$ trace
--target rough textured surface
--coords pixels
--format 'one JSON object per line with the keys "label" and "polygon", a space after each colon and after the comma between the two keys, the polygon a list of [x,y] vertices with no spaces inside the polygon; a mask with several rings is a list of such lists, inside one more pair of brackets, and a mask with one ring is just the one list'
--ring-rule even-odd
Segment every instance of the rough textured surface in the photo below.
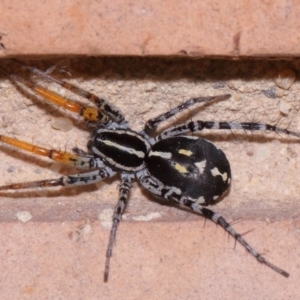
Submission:
{"label": "rough textured surface", "polygon": [[290,279],[284,278],[256,262],[238,245],[234,248],[234,241],[213,224],[208,223],[203,227],[204,221],[193,221],[153,222],[149,223],[135,222],[124,222],[120,228],[112,262],[109,283],[103,284],[103,272],[106,246],[109,232],[97,222],[90,224],[91,228],[86,234],[80,235],[85,222],[37,223],[18,224],[14,223],[2,223],[0,239],[1,299],[5,300],[16,299],[106,299],[164,299],[168,300],[179,299],[272,299],[276,300],[289,299],[297,299],[299,295],[299,246],[299,223],[296,231],[294,222],[288,221],[277,222],[268,225],[264,222],[241,221],[236,227],[243,233],[252,227],[257,229],[246,237],[271,259],[291,272]]}
{"label": "rough textured surface", "polygon": [[143,55],[169,55],[212,56],[299,56],[299,48],[300,6],[298,1],[275,0],[271,1],[254,0],[250,1],[221,0],[181,1],[177,0],[157,1],[146,1],[118,0],[113,2],[106,0],[102,1],[92,0],[83,1],[69,0],[63,1],[57,0],[37,2],[30,0],[1,1],[0,8],[0,17],[1,21],[0,30],[0,55]]}
{"label": "rough textured surface", "polygon": [[[208,222],[205,227],[202,218],[174,208],[160,205],[134,185],[125,217],[126,221],[121,224],[113,257],[110,282],[104,286],[102,282],[105,253],[108,238],[109,216],[117,201],[118,179],[112,180],[85,188],[10,192],[0,194],[0,229],[1,233],[0,264],[0,289],[2,299],[45,299],[53,297],[65,299],[96,299],[114,299],[122,295],[123,299],[169,299],[180,298],[193,299],[218,297],[224,299],[240,298],[247,299],[254,294],[256,299],[281,299],[294,298],[299,292],[297,281],[299,277],[299,189],[298,171],[300,162],[298,141],[293,138],[263,133],[225,132],[205,131],[204,135],[224,150],[232,165],[233,183],[230,193],[214,209],[230,221],[241,219],[235,226],[241,233],[256,229],[245,237],[259,251],[277,265],[291,273],[289,280],[260,265],[239,246],[233,251],[233,240],[228,238],[223,230]],[[99,95],[104,95],[121,108],[135,130],[141,129],[144,121],[194,96],[232,93],[231,100],[195,108],[170,124],[187,119],[257,121],[280,125],[296,131],[300,131],[299,100],[300,85],[298,80],[299,62],[238,61],[132,58],[101,58],[64,61],[57,69],[67,65],[72,75],[53,73]],[[68,113],[15,88],[3,75],[0,79],[1,106],[0,111],[1,133],[43,146],[69,150],[76,146],[85,149],[89,134],[84,128],[81,118]],[[76,171],[0,144],[1,184],[58,177]],[[75,126],[70,130],[52,128],[60,117],[70,118]],[[59,61],[31,62],[45,70]],[[59,88],[55,88],[59,93],[80,100]],[[25,76],[17,67],[7,64],[11,69]],[[143,223],[134,220],[151,220]],[[43,82],[52,89],[54,85]]]}

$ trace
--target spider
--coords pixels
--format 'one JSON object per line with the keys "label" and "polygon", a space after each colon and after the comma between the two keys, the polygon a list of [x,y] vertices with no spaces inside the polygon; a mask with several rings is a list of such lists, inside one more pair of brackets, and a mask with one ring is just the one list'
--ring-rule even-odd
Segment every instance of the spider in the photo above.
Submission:
{"label": "spider", "polygon": [[39,155],[48,157],[55,161],[75,167],[82,172],[74,175],[64,176],[60,178],[18,183],[0,186],[0,191],[44,187],[64,186],[69,187],[92,184],[118,174],[120,178],[119,197],[113,216],[113,223],[110,234],[106,255],[104,275],[104,282],[108,281],[110,264],[116,233],[128,200],[132,182],[135,178],[142,187],[157,197],[201,215],[222,227],[252,255],[261,263],[267,266],[285,277],[290,276],[287,272],[272,264],[252,247],[246,241],[222,216],[206,207],[215,203],[229,189],[231,181],[231,172],[230,165],[223,151],[207,140],[188,134],[200,132],[205,129],[259,131],[269,131],[299,137],[300,133],[264,123],[244,122],[191,121],[170,127],[159,134],[153,136],[158,125],[168,119],[199,103],[210,103],[214,101],[223,101],[230,98],[229,94],[214,96],[192,98],[174,108],[147,121],[141,131],[137,132],[132,130],[127,120],[120,110],[106,100],[99,97],[67,82],[56,78],[48,73],[15,60],[19,64],[30,72],[40,76],[63,87],[68,90],[87,99],[93,103],[94,107],[80,105],[40,86],[30,80],[26,80],[16,75],[12,74],[1,66],[0,70],[16,84],[27,88],[55,104],[80,115],[86,122],[91,131],[91,137],[87,144],[88,152],[75,147],[72,153],[46,148],[12,138],[4,135],[0,135],[0,141],[23,150]]}

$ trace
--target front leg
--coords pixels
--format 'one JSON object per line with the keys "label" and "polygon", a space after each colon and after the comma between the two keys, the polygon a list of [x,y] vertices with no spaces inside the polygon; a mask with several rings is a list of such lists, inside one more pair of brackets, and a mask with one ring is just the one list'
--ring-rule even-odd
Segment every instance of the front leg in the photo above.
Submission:
{"label": "front leg", "polygon": [[[29,66],[20,61],[21,60],[13,59],[14,62],[19,64],[23,67],[31,72],[59,85],[66,89],[87,99],[96,105],[98,109],[90,107],[81,107],[76,103],[69,101],[66,102],[69,104],[66,108],[67,110],[71,103],[76,108],[75,112],[82,114],[86,120],[97,122],[101,124],[107,123],[106,115],[113,121],[120,124],[123,123],[127,123],[121,111],[116,107],[110,103],[106,99],[98,97],[94,94],[87,91],[68,82],[61,80],[50,75],[49,72],[44,72],[34,67]],[[35,92],[41,95],[47,99],[59,105],[57,101],[53,101],[53,99],[60,99],[61,97],[53,92],[48,91],[41,87],[37,87],[34,83],[31,84],[22,80],[17,76],[9,74],[10,78],[15,81],[20,82],[24,84]],[[105,114],[100,114],[99,110],[103,113]],[[83,112],[86,110],[85,114]]]}
{"label": "front leg", "polygon": [[70,153],[53,149],[49,149],[23,141],[10,137],[4,135],[0,135],[0,140],[1,142],[37,155],[47,157],[53,160],[63,164],[72,166],[78,169],[89,169],[99,167],[100,158],[94,158],[93,156],[89,156],[85,154],[81,156],[82,150],[74,150],[78,154]]}

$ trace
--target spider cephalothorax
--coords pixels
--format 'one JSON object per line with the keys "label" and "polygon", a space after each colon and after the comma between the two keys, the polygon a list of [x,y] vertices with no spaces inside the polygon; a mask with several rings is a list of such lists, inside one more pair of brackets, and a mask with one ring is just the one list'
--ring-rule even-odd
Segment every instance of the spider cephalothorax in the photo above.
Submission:
{"label": "spider cephalothorax", "polygon": [[137,179],[144,188],[154,195],[204,216],[222,227],[239,242],[260,262],[286,277],[290,274],[270,263],[244,240],[223,217],[204,206],[212,204],[229,189],[231,178],[231,169],[225,154],[212,143],[199,137],[187,134],[201,131],[205,129],[264,131],[271,131],[300,137],[300,134],[283,128],[262,123],[246,122],[240,122],[192,121],[174,126],[153,137],[156,127],[162,122],[196,104],[229,99],[230,95],[192,98],[167,112],[147,121],[142,131],[138,132],[133,131],[120,110],[107,101],[66,82],[55,78],[35,68],[22,64],[22,67],[90,100],[97,107],[86,107],[66,99],[32,82],[11,74],[2,68],[0,70],[12,79],[15,83],[26,87],[56,104],[80,115],[87,121],[91,130],[91,137],[87,145],[89,153],[74,147],[74,153],[64,152],[52,149],[48,149],[1,135],[1,141],[24,150],[48,157],[56,161],[73,166],[82,172],[60,178],[0,186],[0,190],[61,186],[74,186],[91,184],[113,176],[120,173],[121,182],[119,190],[119,200],[113,216],[113,222],[106,257],[106,263],[104,275],[104,281],[108,280],[110,260],[118,226],[124,211],[133,179]]}

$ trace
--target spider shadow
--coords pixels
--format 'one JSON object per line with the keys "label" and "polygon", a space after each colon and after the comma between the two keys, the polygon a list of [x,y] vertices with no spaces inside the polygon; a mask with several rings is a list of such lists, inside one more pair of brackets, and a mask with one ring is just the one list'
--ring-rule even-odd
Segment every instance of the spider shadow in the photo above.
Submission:
{"label": "spider shadow", "polygon": [[[273,79],[275,71],[284,68],[290,68],[295,69],[292,61],[285,61],[258,59],[228,60],[213,58],[215,59],[192,59],[189,57],[164,58],[158,57],[84,57],[68,59],[70,67],[71,76],[66,76],[67,72],[59,72],[58,68],[55,75],[65,79],[85,78],[87,80],[97,78],[108,80],[116,80],[120,79],[125,80],[158,80],[166,82],[184,79],[193,82],[197,85],[202,82],[211,82],[213,89],[220,90],[225,86],[224,82],[236,79],[241,79],[247,81],[251,81],[259,79]],[[66,59],[57,57],[45,60],[27,60],[23,58],[24,62],[30,65],[34,65],[43,70],[47,70],[55,65],[59,65],[61,61]],[[6,65],[8,69],[18,74],[20,71],[20,66],[8,59],[3,59],[1,65]],[[0,77],[6,78],[5,76],[0,73]]]}
{"label": "spider shadow", "polygon": [[[115,80],[121,78],[126,80],[126,78],[138,80],[150,79],[169,81],[176,81],[184,78],[199,83],[202,81],[210,81],[215,89],[221,89],[223,86],[222,82],[235,79],[241,79],[248,81],[265,78],[264,79],[273,78],[274,72],[266,72],[266,70],[279,70],[283,68],[293,68],[293,61],[266,60],[257,58],[255,59],[231,60],[218,58],[210,59],[192,59],[189,57],[173,57],[169,58],[157,57],[129,57],[83,57],[71,59],[69,65],[74,73],[80,76],[96,77]],[[48,65],[54,65],[61,61],[60,57],[49,61]]]}

